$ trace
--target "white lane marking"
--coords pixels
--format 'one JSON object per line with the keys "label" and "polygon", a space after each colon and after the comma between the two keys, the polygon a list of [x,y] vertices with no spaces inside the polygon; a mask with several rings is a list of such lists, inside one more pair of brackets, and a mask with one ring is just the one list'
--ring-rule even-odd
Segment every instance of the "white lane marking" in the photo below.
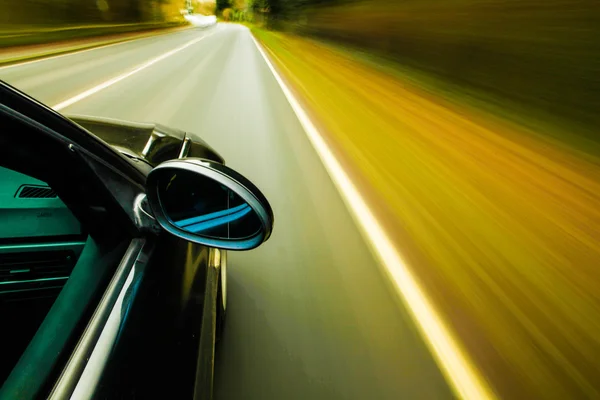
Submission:
{"label": "white lane marking", "polygon": [[260,45],[252,35],[255,44],[282,90],[333,181],[377,256],[394,284],[401,299],[406,306],[415,322],[434,358],[459,398],[480,400],[495,399],[496,397],[485,381],[479,377],[477,372],[447,328],[397,250],[338,161],[305,111],[281,78]]}
{"label": "white lane marking", "polygon": [[147,68],[160,61],[165,59],[206,38],[213,35],[216,31],[207,35],[194,39],[175,49],[163,54],[144,63],[132,70],[108,80],[64,101],[57,104],[52,107],[54,110],[59,111],[90,96],[103,90],[137,73]]}
{"label": "white lane marking", "polygon": [[153,38],[159,36],[167,35],[171,33],[177,33],[175,32],[169,32],[156,35],[148,35],[136,38],[128,39],[115,43],[111,43],[104,45],[94,47],[80,50],[76,50],[72,52],[47,57],[41,56],[41,58],[14,64],[3,66],[0,67],[0,70],[24,66],[25,65],[66,57],[91,51],[114,46],[122,45],[139,40],[148,39]]}

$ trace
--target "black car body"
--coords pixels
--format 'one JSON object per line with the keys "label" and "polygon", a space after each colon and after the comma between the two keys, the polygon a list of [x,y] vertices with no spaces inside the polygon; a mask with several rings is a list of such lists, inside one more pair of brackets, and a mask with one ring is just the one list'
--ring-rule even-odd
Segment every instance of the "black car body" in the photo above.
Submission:
{"label": "black car body", "polygon": [[[226,254],[227,242],[219,249],[203,245],[212,243],[195,234],[181,230],[165,216],[156,219],[157,209],[162,207],[158,188],[152,205],[147,183],[148,177],[171,172],[182,170],[176,165],[207,168],[239,183],[244,178],[225,168],[222,157],[204,142],[185,132],[151,124],[140,124],[81,116],[68,119],[4,83],[0,83],[0,167],[5,174],[0,176],[0,225],[12,218],[7,228],[13,235],[0,235],[0,319],[2,326],[3,359],[0,363],[0,399],[68,398],[123,399],[178,399],[211,397],[215,346],[223,327],[226,305]],[[253,185],[247,183],[264,214],[262,233],[252,247],[269,238],[273,215],[266,201]]]}

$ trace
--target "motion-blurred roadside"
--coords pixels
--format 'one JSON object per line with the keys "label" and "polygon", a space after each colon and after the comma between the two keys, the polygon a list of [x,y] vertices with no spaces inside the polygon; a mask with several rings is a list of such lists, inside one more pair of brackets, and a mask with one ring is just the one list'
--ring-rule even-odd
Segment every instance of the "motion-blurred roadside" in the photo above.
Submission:
{"label": "motion-blurred roadside", "polygon": [[[93,2],[78,0],[25,0],[21,1],[9,0],[0,0],[0,64],[4,65],[59,54],[165,33],[188,27],[206,28],[216,23],[214,1],[156,0],[139,1],[127,0],[100,0]],[[184,4],[194,6],[187,8],[181,8]]]}
{"label": "motion-blurred roadside", "polygon": [[144,1],[122,0],[102,0],[94,1],[72,0],[0,0],[0,49],[7,50],[12,48],[36,45],[51,44],[72,40],[79,40],[110,35],[119,35],[178,27],[188,23],[180,11],[180,1],[172,0],[154,0]]}
{"label": "motion-blurred roadside", "polygon": [[[469,358],[500,399],[567,399],[600,398],[599,340],[600,314],[600,134],[600,8],[596,0],[405,0],[401,1],[259,0],[251,18],[268,28],[254,31],[305,101],[307,107],[346,160],[346,171],[354,171],[353,178],[415,275]],[[456,368],[447,368],[455,381],[466,382]]]}
{"label": "motion-blurred roadside", "polygon": [[[269,26],[304,35],[343,43],[396,60],[405,65],[436,74],[450,81],[484,90],[531,108],[535,108],[550,116],[560,116],[595,129],[600,123],[600,6],[597,0],[358,0],[253,0],[254,19],[264,20]],[[597,142],[597,132],[583,139]]]}

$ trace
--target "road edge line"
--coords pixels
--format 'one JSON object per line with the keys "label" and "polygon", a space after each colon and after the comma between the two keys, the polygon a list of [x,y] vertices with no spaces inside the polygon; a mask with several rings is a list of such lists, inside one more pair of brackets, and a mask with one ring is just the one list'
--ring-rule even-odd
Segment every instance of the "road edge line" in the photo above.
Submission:
{"label": "road edge line", "polygon": [[352,182],[312,121],[284,82],[253,34],[249,32],[256,46],[280,87],[302,126],[308,138],[349,210],[375,255],[391,279],[402,301],[422,335],[425,343],[455,394],[461,399],[489,400],[497,398],[487,382],[481,378],[473,364],[464,353],[433,307],[401,256]]}

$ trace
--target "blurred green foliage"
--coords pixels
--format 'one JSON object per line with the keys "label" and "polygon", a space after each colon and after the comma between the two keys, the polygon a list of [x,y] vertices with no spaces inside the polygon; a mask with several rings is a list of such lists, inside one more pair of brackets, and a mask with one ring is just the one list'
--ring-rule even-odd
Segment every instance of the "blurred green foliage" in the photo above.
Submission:
{"label": "blurred green foliage", "polygon": [[193,11],[194,13],[198,13],[204,15],[215,15],[216,9],[216,3],[214,0],[210,1],[205,1],[193,0],[192,3]]}
{"label": "blurred green foliage", "polygon": [[[253,5],[256,0],[217,0],[217,13],[224,21],[247,22],[252,22],[254,19]],[[265,2],[267,0],[259,0]]]}

